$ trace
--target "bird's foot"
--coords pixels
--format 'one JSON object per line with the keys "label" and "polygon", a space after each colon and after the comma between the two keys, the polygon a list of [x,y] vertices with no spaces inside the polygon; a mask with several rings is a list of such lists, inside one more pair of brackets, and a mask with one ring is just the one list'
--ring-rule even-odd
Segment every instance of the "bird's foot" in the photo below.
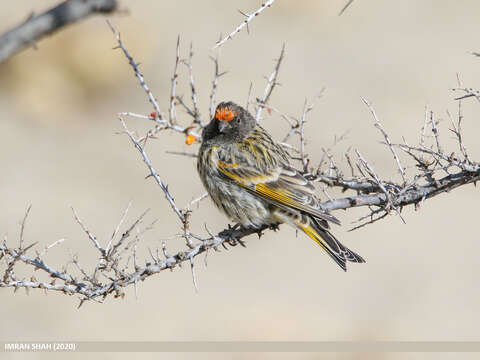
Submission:
{"label": "bird's foot", "polygon": [[221,234],[225,236],[225,242],[221,244],[224,246],[222,247],[226,248],[225,243],[226,242],[227,243],[231,246],[235,246],[239,244],[244,247],[246,247],[245,242],[233,236],[233,232],[241,228],[242,228],[240,224],[236,223],[238,224],[232,225],[228,224],[228,229],[224,230]]}

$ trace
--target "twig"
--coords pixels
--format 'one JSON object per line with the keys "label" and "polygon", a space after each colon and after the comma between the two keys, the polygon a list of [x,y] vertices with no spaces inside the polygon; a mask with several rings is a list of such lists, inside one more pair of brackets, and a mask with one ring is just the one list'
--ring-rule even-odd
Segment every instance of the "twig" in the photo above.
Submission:
{"label": "twig", "polygon": [[264,92],[263,98],[257,101],[258,102],[255,118],[258,123],[261,115],[262,108],[267,104],[272,93],[277,84],[277,80],[279,72],[280,66],[284,57],[285,51],[285,44],[283,44],[282,47],[279,58],[277,60],[273,71],[267,80],[267,83]]}
{"label": "twig", "polygon": [[187,206],[187,209],[191,209],[193,205],[197,204],[198,203],[209,196],[210,195],[206,192],[200,196],[191,201]]}
{"label": "twig", "polygon": [[166,151],[167,154],[179,155],[193,158],[197,158],[197,154],[195,153],[186,152],[170,151]]}
{"label": "twig", "polygon": [[193,45],[191,42],[190,47],[188,64],[187,62],[186,64],[189,70],[190,86],[191,92],[191,96],[193,107],[193,111],[192,115],[194,119],[194,123],[196,123],[200,125],[200,127],[204,127],[205,125],[201,120],[200,116],[200,112],[198,107],[196,90],[193,73],[193,67],[192,63],[193,55]]}
{"label": "twig", "polygon": [[215,100],[218,82],[218,79],[223,75],[227,73],[225,72],[220,73],[219,70],[218,53],[215,57],[211,57],[211,58],[214,63],[214,78],[212,82],[212,89],[210,95],[210,104],[209,108],[210,118],[213,118],[215,111]]}
{"label": "twig", "polygon": [[466,98],[475,97],[480,103],[480,91],[472,89],[473,88],[457,88],[452,90],[456,91],[454,90],[460,90],[466,93],[465,94],[465,95],[455,98],[455,100],[461,100]]}
{"label": "twig", "polygon": [[362,100],[366,106],[367,106],[373,117],[375,122],[374,126],[381,132],[384,137],[386,143],[392,153],[395,160],[396,161],[399,172],[400,173],[403,180],[403,183],[406,184],[407,180],[405,174],[404,168],[390,140],[388,135],[381,124],[378,119],[375,111],[371,105],[367,100],[362,97]]}
{"label": "twig", "polygon": [[275,1],[276,0],[267,0],[266,2],[262,4],[260,8],[254,12],[250,14],[247,14],[241,13],[247,18],[239,25],[228,35],[224,38],[216,42],[214,49],[222,45],[236,34],[242,30],[245,26],[248,26],[248,23],[251,21],[257,16],[265,9],[271,6]]}
{"label": "twig", "polygon": [[147,209],[138,217],[122,235],[115,245],[113,245],[107,255],[108,258],[112,258],[114,256],[124,243],[126,239],[130,237],[131,233],[143,220],[146,214],[148,213],[149,209]]}
{"label": "twig", "polygon": [[184,216],[181,212],[176,205],[174,200],[169,191],[167,185],[165,185],[156,171],[153,167],[146,153],[143,148],[138,141],[134,138],[133,134],[129,131],[123,119],[124,118],[119,117],[125,132],[141,155],[145,164],[146,164],[150,172],[150,176],[152,176],[160,187],[164,193],[165,197],[173,210],[177,215],[182,222],[184,221]]}
{"label": "twig", "polygon": [[440,143],[439,136],[439,132],[436,125],[436,121],[434,120],[433,111],[431,111],[430,114],[430,120],[433,134],[434,134],[435,139],[437,147],[438,153],[442,153],[442,149]]}
{"label": "twig", "polygon": [[341,10],[338,15],[339,16],[341,16],[346,10],[353,2],[355,0],[348,0],[348,1]]}
{"label": "twig", "polygon": [[64,242],[65,240],[66,239],[62,238],[45,247],[44,248],[39,254],[37,251],[37,258],[40,258],[44,256],[47,252],[47,251],[56,246]]}
{"label": "twig", "polygon": [[194,262],[193,258],[190,258],[191,271],[193,283],[194,287],[196,292],[198,292],[198,287],[195,272],[194,266]]}
{"label": "twig", "polygon": [[247,100],[245,108],[248,112],[248,110],[250,103],[251,93],[253,85],[253,84],[254,83],[250,82],[247,98]]}
{"label": "twig", "polygon": [[37,41],[60,30],[65,26],[72,24],[93,14],[105,14],[114,12],[117,8],[117,0],[70,0],[63,2],[51,9],[37,16],[30,16],[26,21],[5,33],[0,36],[0,63],[24,49],[31,46],[35,47]]}
{"label": "twig", "polygon": [[107,245],[106,249],[106,253],[108,254],[113,240],[116,236],[118,233],[120,228],[125,220],[125,219],[130,208],[132,203],[132,201],[130,201],[124,211],[119,222],[114,230],[114,231]]}
{"label": "twig", "polygon": [[21,223],[20,237],[19,240],[19,249],[21,250],[23,249],[24,237],[24,233],[25,225],[26,221],[31,209],[32,205],[30,204],[27,208],[26,213],[25,211],[24,217]]}
{"label": "twig", "polygon": [[175,124],[176,120],[175,100],[176,96],[176,94],[175,96],[176,90],[178,74],[177,72],[179,60],[179,52],[180,40],[180,36],[177,37],[176,49],[176,53],[174,69],[173,74],[171,81],[171,92],[170,97],[169,116],[169,120],[170,124]]}
{"label": "twig", "polygon": [[381,191],[385,194],[387,201],[389,205],[393,206],[393,203],[390,197],[390,195],[370,164],[365,160],[357,149],[355,149],[355,151],[361,164],[369,175],[371,176],[374,181]]}
{"label": "twig", "polygon": [[74,215],[74,217],[76,221],[81,227],[88,237],[103,256],[107,255],[106,254],[106,250],[101,246],[96,238],[86,227],[80,219],[75,211],[73,207],[71,207],[71,209]]}
{"label": "twig", "polygon": [[[140,72],[138,68],[138,64],[132,58],[127,50],[124,46],[119,33],[107,19],[107,23],[115,37],[117,41],[118,45],[115,49],[120,48],[124,54],[133,70],[135,75],[137,78],[141,86],[147,95],[150,103],[151,103],[159,120],[163,120],[162,113],[158,104],[155,98],[147,84],[143,76]],[[160,123],[167,123],[164,121]]]}
{"label": "twig", "polygon": [[306,172],[308,171],[308,162],[307,157],[305,153],[305,141],[304,128],[306,120],[306,115],[308,111],[307,103],[307,99],[305,99],[303,111],[299,123],[300,148],[301,162],[302,160],[303,167],[303,171]]}

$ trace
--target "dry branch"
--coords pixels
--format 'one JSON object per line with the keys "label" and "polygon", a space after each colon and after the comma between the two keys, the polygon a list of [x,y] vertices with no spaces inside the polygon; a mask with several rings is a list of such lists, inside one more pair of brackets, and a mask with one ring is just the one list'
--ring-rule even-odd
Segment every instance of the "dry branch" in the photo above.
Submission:
{"label": "dry branch", "polygon": [[35,47],[37,41],[46,36],[54,33],[67,25],[72,24],[90,15],[100,13],[111,13],[117,9],[117,0],[70,0],[63,2],[57,6],[37,16],[30,15],[27,20],[21,24],[5,33],[0,36],[0,63],[24,49],[31,46]]}

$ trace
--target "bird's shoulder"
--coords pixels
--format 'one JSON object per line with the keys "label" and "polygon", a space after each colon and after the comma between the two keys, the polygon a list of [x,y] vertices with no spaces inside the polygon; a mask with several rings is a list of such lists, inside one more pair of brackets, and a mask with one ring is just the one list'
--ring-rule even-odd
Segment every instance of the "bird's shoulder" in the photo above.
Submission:
{"label": "bird's shoulder", "polygon": [[285,166],[289,167],[289,158],[286,152],[261,126],[257,125],[246,137],[238,141],[220,146],[216,150],[219,161],[226,164],[232,165],[234,164],[238,167],[245,167],[268,171]]}
{"label": "bird's shoulder", "polygon": [[244,183],[256,184],[267,183],[272,187],[281,188],[298,191],[314,195],[314,187],[309,181],[305,179],[301,173],[290,164],[288,155],[281,145],[274,141],[265,129],[257,125],[249,135],[240,141],[222,146],[217,148],[217,166],[220,171],[234,179],[240,177]]}

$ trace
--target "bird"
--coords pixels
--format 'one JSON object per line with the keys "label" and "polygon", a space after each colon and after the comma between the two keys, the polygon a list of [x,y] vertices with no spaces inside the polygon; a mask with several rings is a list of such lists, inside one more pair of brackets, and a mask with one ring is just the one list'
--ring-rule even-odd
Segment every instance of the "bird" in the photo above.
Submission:
{"label": "bird", "polygon": [[261,229],[266,226],[277,228],[279,224],[285,223],[304,233],[316,243],[346,272],[346,262],[365,263],[363,258],[340,243],[330,231],[329,223],[340,225],[340,221],[322,208],[320,200],[316,195],[314,185],[290,164],[289,156],[279,143],[275,141],[247,110],[231,101],[219,103],[211,120],[203,129],[201,143],[197,159],[197,168],[200,179],[217,208],[242,227],[248,229]]}

